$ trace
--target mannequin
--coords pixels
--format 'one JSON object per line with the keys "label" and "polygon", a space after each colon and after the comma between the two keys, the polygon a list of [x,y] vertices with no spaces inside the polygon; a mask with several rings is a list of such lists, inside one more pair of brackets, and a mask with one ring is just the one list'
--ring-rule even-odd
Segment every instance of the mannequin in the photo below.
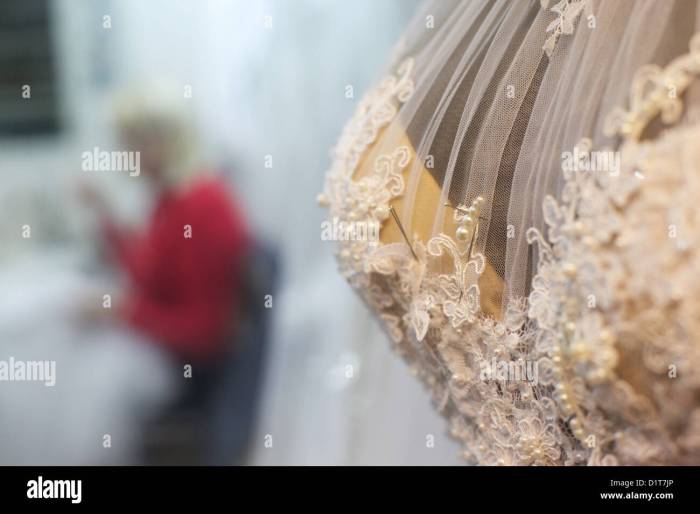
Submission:
{"label": "mannequin", "polygon": [[[495,271],[492,265],[487,260],[485,270],[479,279],[479,285],[486,293],[481,296],[480,301],[481,309],[486,313],[496,318],[500,318],[501,312],[503,281]],[[441,194],[440,187],[435,177],[423,164],[419,173],[417,193],[414,209],[421,212],[434,212],[439,206]],[[407,232],[424,242],[429,239],[432,226],[432,219],[425,217],[413,217],[413,223]],[[394,221],[382,225],[380,232],[380,242],[384,244],[405,242],[399,227]],[[366,156],[360,161],[355,175],[358,179],[369,174],[373,171],[373,164],[377,147],[382,147],[380,142],[375,147],[375,151],[370,150]],[[452,217],[447,217],[445,227],[446,233],[454,233],[457,227]],[[403,134],[399,144],[408,146],[412,155],[415,155],[415,150],[407,135]],[[399,212],[404,204],[403,198],[399,197],[393,204],[394,208]],[[443,265],[446,269],[451,265],[448,256],[443,256]],[[450,201],[450,206],[454,209],[454,205]],[[381,141],[381,133],[377,140]]]}
{"label": "mannequin", "polygon": [[[376,313],[397,351],[434,394],[436,407],[449,421],[451,434],[464,443],[466,459],[473,463],[535,465],[700,463],[700,372],[700,303],[697,299],[700,237],[695,207],[700,190],[695,138],[700,137],[700,127],[691,115],[700,69],[700,10],[695,0],[618,2],[563,0],[558,3],[477,1],[428,3],[411,24],[386,77],[366,95],[341,136],[321,200],[338,218],[381,222],[380,244],[342,244],[338,253],[340,271]],[[492,368],[508,370],[532,364],[531,379],[483,372]],[[588,170],[592,151],[612,156]],[[586,158],[575,166],[565,165],[574,155]],[[432,15],[435,31],[424,23]]]}

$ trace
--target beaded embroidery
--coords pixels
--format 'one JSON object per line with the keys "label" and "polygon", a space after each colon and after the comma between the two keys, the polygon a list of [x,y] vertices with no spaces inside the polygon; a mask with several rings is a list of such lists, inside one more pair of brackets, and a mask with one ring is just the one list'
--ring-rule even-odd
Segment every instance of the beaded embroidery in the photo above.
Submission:
{"label": "beaded embroidery", "polygon": [[[700,424],[700,411],[694,401],[700,391],[700,348],[694,338],[700,331],[699,275],[700,253],[688,250],[700,246],[700,220],[694,207],[700,192],[698,125],[680,128],[650,143],[636,141],[653,113],[673,112],[664,121],[673,121],[677,107],[662,99],[651,107],[635,81],[631,112],[616,112],[612,118],[633,124],[622,150],[622,168],[617,174],[564,169],[565,184],[559,200],[548,195],[542,206],[548,234],[530,228],[525,236],[539,249],[539,261],[529,297],[510,299],[499,321],[480,313],[478,279],[485,266],[484,256],[471,248],[481,201],[456,207],[453,220],[459,226],[454,238],[442,233],[428,240],[376,245],[357,241],[340,243],[339,260],[341,271],[381,319],[396,349],[432,391],[437,408],[450,420],[450,433],[464,442],[466,460],[482,464],[543,465],[657,464],[699,459],[700,441],[695,430]],[[361,156],[410,95],[412,60],[406,60],[397,75],[381,83],[379,90],[368,95],[379,104],[364,103],[342,137],[322,200],[337,217],[385,222],[391,201],[404,193],[403,172],[413,156],[405,145],[376,158],[374,173],[355,182],[353,175]],[[697,63],[697,38],[692,39],[691,56],[674,61],[671,73],[639,74],[660,88],[669,76],[684,91],[687,75]],[[493,372],[500,362],[509,370],[536,363],[536,375],[520,382]],[[452,273],[438,273],[436,265],[447,254],[452,262]],[[672,224],[679,236],[672,242],[666,234]],[[591,142],[584,138],[579,149],[590,152]]]}

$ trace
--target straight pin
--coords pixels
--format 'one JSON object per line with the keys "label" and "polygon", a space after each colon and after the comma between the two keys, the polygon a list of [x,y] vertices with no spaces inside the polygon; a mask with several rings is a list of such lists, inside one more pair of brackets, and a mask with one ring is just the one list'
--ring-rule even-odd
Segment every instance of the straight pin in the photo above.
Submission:
{"label": "straight pin", "polygon": [[417,261],[419,260],[410,242],[401,222],[398,217],[392,205],[391,207],[390,205],[389,210],[397,225],[403,237],[408,245],[415,260]]}

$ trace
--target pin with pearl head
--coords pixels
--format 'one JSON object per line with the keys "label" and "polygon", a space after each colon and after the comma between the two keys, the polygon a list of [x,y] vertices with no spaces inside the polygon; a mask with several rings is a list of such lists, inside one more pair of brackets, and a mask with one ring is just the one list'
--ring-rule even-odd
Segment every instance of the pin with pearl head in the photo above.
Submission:
{"label": "pin with pearl head", "polygon": [[485,201],[483,197],[479,196],[473,202],[469,208],[461,205],[455,207],[448,203],[443,204],[446,206],[465,214],[459,221],[460,224],[456,231],[456,239],[464,243],[469,241],[467,257],[471,260],[473,246],[478,233],[479,224],[481,209]]}
{"label": "pin with pearl head", "polygon": [[[468,239],[469,243],[467,254],[467,262],[471,260],[473,247],[475,240],[478,235],[479,221],[481,218],[480,214],[484,201],[484,197],[478,196],[468,208],[461,205],[455,207],[448,203],[443,204],[465,215],[458,220],[460,224],[456,231],[456,239],[464,244]],[[464,290],[460,286],[460,296],[458,301],[461,301],[464,295]]]}

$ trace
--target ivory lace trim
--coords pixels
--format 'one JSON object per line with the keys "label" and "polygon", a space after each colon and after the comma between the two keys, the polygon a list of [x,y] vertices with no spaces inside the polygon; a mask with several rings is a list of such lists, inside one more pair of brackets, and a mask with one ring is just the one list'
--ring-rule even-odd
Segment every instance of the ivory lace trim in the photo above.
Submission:
{"label": "ivory lace trim", "polygon": [[621,107],[615,108],[605,120],[604,133],[609,136],[617,135],[638,142],[644,130],[653,119],[660,115],[663,122],[668,125],[678,122],[683,112],[682,95],[700,72],[700,34],[696,34],[690,41],[689,52],[677,58],[664,68],[656,65],[646,65],[637,70],[632,83],[630,95],[630,105],[628,110]]}
{"label": "ivory lace trim", "polygon": [[[473,463],[526,465],[643,464],[696,461],[700,458],[700,411],[695,400],[700,388],[700,301],[696,294],[700,287],[700,253],[691,250],[700,246],[700,219],[694,206],[700,194],[700,145],[695,144],[700,133],[700,125],[678,129],[652,142],[629,141],[622,147],[622,168],[619,174],[564,170],[565,186],[559,199],[548,196],[542,206],[548,233],[529,229],[526,240],[539,248],[539,261],[529,297],[510,300],[500,321],[480,313],[478,278],[486,266],[483,254],[467,250],[466,238],[439,234],[425,243],[414,239],[411,250],[405,242],[379,246],[365,241],[342,241],[338,255],[341,272],[380,317],[396,349],[432,391],[439,410],[450,420],[451,434],[464,442],[465,457]],[[321,202],[330,206],[331,213],[344,219],[382,222],[388,218],[388,205],[404,193],[403,173],[413,156],[405,145],[376,158],[374,173],[359,180],[352,178],[360,158],[414,90],[410,74],[414,62],[409,58],[362,103],[341,138]],[[469,231],[467,205],[455,210],[455,222]],[[453,264],[451,273],[438,273],[436,265],[442,255],[449,255]],[[536,370],[523,380],[513,380],[511,370]],[[579,150],[589,151],[592,143],[584,138]]]}
{"label": "ivory lace trim", "polygon": [[551,0],[539,0],[543,9],[551,11],[557,15],[556,19],[552,21],[545,31],[550,34],[545,43],[543,49],[547,56],[551,58],[559,38],[563,35],[569,35],[573,34],[575,26],[575,22],[587,6],[587,0],[561,0],[550,8]]}

